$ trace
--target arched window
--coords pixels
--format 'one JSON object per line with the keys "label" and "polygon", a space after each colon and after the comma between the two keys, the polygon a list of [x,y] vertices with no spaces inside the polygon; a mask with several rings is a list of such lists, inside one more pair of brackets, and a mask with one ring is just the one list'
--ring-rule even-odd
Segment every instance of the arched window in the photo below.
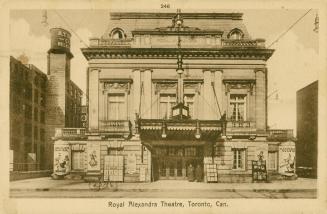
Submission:
{"label": "arched window", "polygon": [[235,28],[234,30],[233,28],[232,32],[231,30],[227,37],[230,39],[236,39],[234,40],[241,39],[242,39],[244,35],[242,31],[238,29]]}
{"label": "arched window", "polygon": [[110,35],[112,36],[109,36],[113,39],[124,39],[125,37],[124,31],[123,30],[119,28],[116,28],[112,30]]}

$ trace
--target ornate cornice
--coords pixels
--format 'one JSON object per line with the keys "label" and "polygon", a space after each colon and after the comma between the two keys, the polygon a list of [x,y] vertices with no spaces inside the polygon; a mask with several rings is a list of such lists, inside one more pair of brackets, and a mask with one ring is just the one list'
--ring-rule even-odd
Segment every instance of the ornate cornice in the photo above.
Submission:
{"label": "ornate cornice", "polygon": [[191,36],[198,35],[217,35],[221,36],[223,33],[223,31],[217,30],[202,30],[198,28],[183,27],[181,31],[176,30],[176,28],[166,27],[165,28],[147,29],[137,29],[132,31],[132,35],[193,35]]}
{"label": "ornate cornice", "polygon": [[[136,12],[111,12],[110,14],[110,18],[111,20],[130,19],[170,19],[176,15],[176,13],[148,13],[144,12],[140,13]],[[183,19],[223,19],[242,20],[243,13],[186,13],[182,12]]]}
{"label": "ornate cornice", "polygon": [[[82,52],[87,60],[94,59],[176,59],[178,51],[178,48],[81,48]],[[234,60],[241,59],[256,59],[267,60],[270,58],[274,51],[273,49],[257,48],[196,48],[184,48],[179,50],[183,56],[183,59],[230,59]]]}

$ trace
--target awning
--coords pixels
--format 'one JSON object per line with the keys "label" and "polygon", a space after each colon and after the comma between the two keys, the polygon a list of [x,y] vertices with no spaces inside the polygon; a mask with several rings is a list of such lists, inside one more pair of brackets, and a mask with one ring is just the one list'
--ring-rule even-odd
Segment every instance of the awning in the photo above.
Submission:
{"label": "awning", "polygon": [[218,120],[199,120],[187,119],[183,120],[169,119],[139,119],[138,123],[140,136],[142,141],[161,140],[165,141],[178,140],[184,140],[193,141],[197,142],[201,140],[213,142],[220,138],[225,126],[225,122]]}

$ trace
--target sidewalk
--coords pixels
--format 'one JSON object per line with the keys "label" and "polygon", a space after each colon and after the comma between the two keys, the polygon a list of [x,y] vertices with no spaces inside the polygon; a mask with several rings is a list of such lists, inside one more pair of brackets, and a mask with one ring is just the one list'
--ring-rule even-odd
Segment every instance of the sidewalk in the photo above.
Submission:
{"label": "sidewalk", "polygon": [[[298,178],[297,180],[291,180],[275,181],[271,183],[206,183],[190,182],[183,180],[162,180],[150,183],[114,183],[112,187],[109,187],[101,191],[122,191],[126,192],[131,191],[135,192],[158,191],[191,191],[198,190],[230,192],[237,191],[251,191],[255,192],[266,191],[270,192],[305,191],[316,191],[317,185],[317,179]],[[39,178],[14,181],[10,182],[10,190],[13,191],[89,191],[89,184],[81,180],[54,180],[49,177],[44,178]]]}

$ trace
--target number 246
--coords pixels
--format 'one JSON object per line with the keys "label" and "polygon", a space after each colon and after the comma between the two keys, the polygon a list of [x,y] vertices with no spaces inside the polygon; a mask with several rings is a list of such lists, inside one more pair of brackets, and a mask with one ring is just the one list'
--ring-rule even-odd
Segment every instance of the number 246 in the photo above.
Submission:
{"label": "number 246", "polygon": [[170,4],[166,3],[162,3],[164,4],[161,4],[161,8],[170,8]]}

